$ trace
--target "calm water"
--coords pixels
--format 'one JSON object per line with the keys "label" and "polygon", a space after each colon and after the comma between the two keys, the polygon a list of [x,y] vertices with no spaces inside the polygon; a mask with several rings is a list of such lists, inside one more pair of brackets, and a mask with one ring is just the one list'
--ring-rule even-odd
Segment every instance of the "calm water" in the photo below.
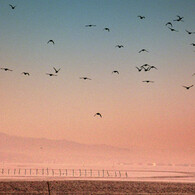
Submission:
{"label": "calm water", "polygon": [[195,182],[195,164],[173,164],[151,163],[124,163],[111,165],[107,164],[103,166],[97,165],[86,165],[78,166],[80,165],[50,164],[10,164],[0,163],[0,180],[41,180],[45,179],[50,180],[54,179],[61,180],[68,179],[72,179],[109,180],[116,180],[139,181],[161,181],[184,182]]}

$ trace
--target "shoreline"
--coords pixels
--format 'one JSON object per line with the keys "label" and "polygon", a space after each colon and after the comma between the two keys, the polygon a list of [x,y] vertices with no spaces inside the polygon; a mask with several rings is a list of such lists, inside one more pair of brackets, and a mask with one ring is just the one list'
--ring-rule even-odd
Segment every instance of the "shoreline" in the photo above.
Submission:
{"label": "shoreline", "polygon": [[55,180],[49,181],[51,180],[33,181],[25,181],[21,180],[19,181],[0,181],[0,193],[20,193],[25,194],[30,193],[37,194],[48,193],[48,182],[49,184],[49,189],[52,195],[53,194],[69,193],[74,194],[87,194],[91,193],[96,194],[135,194],[139,193],[150,194],[157,194],[161,193],[172,194],[174,193],[179,194],[195,194],[195,183],[169,182],[161,181],[163,182],[151,181],[113,181],[91,180]]}

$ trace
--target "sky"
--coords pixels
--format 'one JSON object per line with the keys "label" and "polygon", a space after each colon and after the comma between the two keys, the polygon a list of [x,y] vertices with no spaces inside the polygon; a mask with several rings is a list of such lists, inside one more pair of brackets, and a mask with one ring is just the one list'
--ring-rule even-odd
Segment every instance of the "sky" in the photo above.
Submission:
{"label": "sky", "polygon": [[[0,68],[11,68],[12,72],[0,71],[0,132],[7,133],[11,135],[30,137],[42,137],[52,139],[63,139],[88,144],[105,144],[120,147],[165,150],[191,151],[194,155],[195,147],[195,86],[187,90],[182,86],[195,85],[195,64],[194,60],[195,54],[195,47],[189,44],[195,43],[195,34],[188,35],[185,30],[195,32],[195,0],[189,0],[93,0],[41,0],[37,1],[27,0],[0,0]],[[158,70],[153,69],[147,72],[138,72],[135,67],[147,64],[156,66]],[[54,73],[53,67],[61,68],[57,77],[50,77],[45,73]],[[174,28],[180,32],[173,32],[164,25],[168,22],[172,22]],[[183,16],[184,22],[174,22],[178,15]],[[84,27],[88,24],[94,24],[97,26],[90,28]],[[143,83],[142,80],[151,80],[155,83]],[[55,45],[46,43],[51,39],[55,41]],[[112,70],[118,70],[120,75],[112,74]],[[84,76],[91,78],[93,80],[80,80]],[[93,115],[98,112],[102,113],[102,118]],[[23,71],[29,72],[30,76],[21,75]],[[144,52],[138,53],[143,48],[147,49],[149,53]],[[136,16],[141,15],[147,17],[141,20]],[[17,5],[13,11],[9,4]],[[110,28],[110,33],[102,29],[106,27]],[[114,46],[119,45],[125,45],[120,49]]]}

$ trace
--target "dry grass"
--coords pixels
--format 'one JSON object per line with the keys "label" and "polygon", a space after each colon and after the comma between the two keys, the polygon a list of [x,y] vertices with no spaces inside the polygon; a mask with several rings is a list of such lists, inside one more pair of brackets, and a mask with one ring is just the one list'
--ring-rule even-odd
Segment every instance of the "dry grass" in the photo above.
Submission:
{"label": "dry grass", "polygon": [[[179,183],[157,182],[140,182],[118,181],[78,181],[49,181],[51,193],[51,195],[58,194],[106,194],[104,195],[114,194],[118,195],[123,194],[178,194],[176,195],[183,194],[195,194],[195,183]],[[46,181],[5,181],[0,183],[0,194],[48,194],[48,186]]]}

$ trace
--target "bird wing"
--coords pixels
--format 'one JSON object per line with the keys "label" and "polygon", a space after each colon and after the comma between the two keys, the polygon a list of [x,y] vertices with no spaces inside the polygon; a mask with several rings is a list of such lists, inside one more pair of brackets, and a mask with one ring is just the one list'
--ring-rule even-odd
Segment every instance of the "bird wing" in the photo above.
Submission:
{"label": "bird wing", "polygon": [[54,66],[53,68],[55,71],[56,73],[57,71],[55,67]]}

